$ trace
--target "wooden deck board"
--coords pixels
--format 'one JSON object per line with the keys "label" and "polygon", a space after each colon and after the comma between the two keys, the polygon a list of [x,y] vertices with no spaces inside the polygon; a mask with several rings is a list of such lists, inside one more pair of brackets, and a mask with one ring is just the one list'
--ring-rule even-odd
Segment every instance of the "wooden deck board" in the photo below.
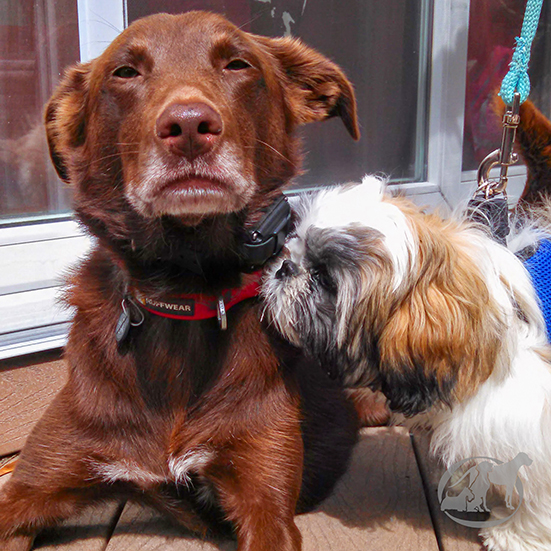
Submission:
{"label": "wooden deck board", "polygon": [[69,520],[60,526],[50,530],[44,530],[37,538],[32,550],[49,551],[104,551],[120,516],[123,505],[118,503],[108,503],[96,508],[89,508],[78,517]]}
{"label": "wooden deck board", "polygon": [[202,541],[194,535],[176,527],[154,510],[132,503],[128,503],[125,508],[107,548],[106,551],[127,551],[137,549],[144,551],[204,551],[236,551],[236,544],[232,541]]}
{"label": "wooden deck board", "polygon": [[28,365],[19,365],[6,361],[0,363],[0,456],[11,454],[21,449],[25,442],[28,435],[51,401],[66,381],[67,371],[64,362],[56,359],[52,361],[45,361]]}
{"label": "wooden deck board", "polygon": [[304,540],[304,551],[356,549],[415,551],[437,551],[438,548],[409,435],[403,428],[381,428],[363,429],[361,439],[357,447],[349,470],[339,483],[334,493],[317,511],[297,518],[297,524],[301,530]]}
{"label": "wooden deck board", "polygon": [[440,545],[440,551],[482,551],[483,548],[476,529],[463,526],[450,519],[440,509],[437,494],[438,483],[445,469],[441,463],[429,453],[429,438],[427,433],[414,433],[413,439],[420,471],[425,485],[425,490],[433,519],[435,533]]}

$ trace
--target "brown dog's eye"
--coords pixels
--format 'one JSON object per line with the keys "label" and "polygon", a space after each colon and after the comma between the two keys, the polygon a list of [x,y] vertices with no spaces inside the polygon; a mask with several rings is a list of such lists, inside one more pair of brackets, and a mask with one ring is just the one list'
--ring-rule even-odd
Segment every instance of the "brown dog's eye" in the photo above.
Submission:
{"label": "brown dog's eye", "polygon": [[247,62],[241,59],[234,59],[226,65],[225,69],[228,70],[233,71],[237,71],[249,68],[252,66]]}
{"label": "brown dog's eye", "polygon": [[114,71],[113,75],[118,77],[120,78],[127,79],[134,78],[140,75],[140,74],[137,70],[132,67],[128,66],[122,66],[124,67],[120,67]]}

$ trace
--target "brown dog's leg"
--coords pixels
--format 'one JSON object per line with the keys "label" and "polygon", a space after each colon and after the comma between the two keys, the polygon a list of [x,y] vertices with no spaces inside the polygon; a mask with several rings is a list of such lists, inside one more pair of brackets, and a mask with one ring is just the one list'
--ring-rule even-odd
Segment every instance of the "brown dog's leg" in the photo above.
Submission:
{"label": "brown dog's leg", "polygon": [[295,510],[301,483],[302,459],[302,441],[297,427],[294,431],[288,429],[279,431],[274,428],[272,433],[256,434],[239,440],[232,450],[223,453],[209,469],[208,477],[214,485],[227,519],[234,523],[237,535],[239,551],[301,551],[301,535],[294,521]]}
{"label": "brown dog's leg", "polygon": [[39,483],[35,485],[30,485],[14,479],[8,482],[0,494],[0,546],[1,550],[20,551],[26,551],[31,548],[35,535],[43,528],[66,518],[77,511],[80,500],[77,492],[68,489],[62,490],[58,487],[52,491]]}
{"label": "brown dog's leg", "polygon": [[[106,489],[91,477],[83,467],[83,462],[72,454],[63,461],[57,457],[53,458],[47,451],[43,455],[35,448],[31,448],[20,460],[11,480],[6,483],[0,492],[0,550],[21,551],[29,549],[35,536],[42,528],[56,524],[82,510],[86,505],[90,505],[99,500]],[[59,457],[63,457],[63,452],[57,452]]]}
{"label": "brown dog's leg", "polygon": [[44,527],[55,524],[78,512],[104,495],[105,488],[93,474],[86,458],[90,456],[91,444],[86,442],[85,436],[68,413],[70,410],[61,392],[54,400],[29,437],[10,480],[0,490],[0,549],[27,550],[36,534]]}
{"label": "brown dog's leg", "polygon": [[250,481],[242,480],[248,475],[244,473],[235,476],[240,482],[232,481],[230,476],[219,481],[217,488],[228,519],[233,522],[236,528],[238,543],[238,551],[272,551],[276,549],[280,551],[301,551],[301,535],[294,521],[294,514],[295,504],[288,498],[286,504],[281,502],[287,498],[284,493],[289,491],[282,485],[278,488],[271,488],[267,486],[267,481],[259,482],[253,487]]}

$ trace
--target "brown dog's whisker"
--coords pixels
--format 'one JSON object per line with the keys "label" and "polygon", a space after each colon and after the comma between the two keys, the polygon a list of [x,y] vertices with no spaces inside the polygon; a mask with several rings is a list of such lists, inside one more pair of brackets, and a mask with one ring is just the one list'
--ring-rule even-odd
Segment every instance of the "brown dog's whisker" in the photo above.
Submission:
{"label": "brown dog's whisker", "polygon": [[273,9],[273,8],[269,6],[267,7],[259,10],[259,12],[253,17],[238,27],[240,29],[242,29],[260,18]]}
{"label": "brown dog's whisker", "polygon": [[297,166],[293,161],[284,155],[274,147],[269,144],[266,142],[257,138],[256,141],[261,144],[267,147],[271,150],[273,151],[279,156],[291,165],[295,167]]}

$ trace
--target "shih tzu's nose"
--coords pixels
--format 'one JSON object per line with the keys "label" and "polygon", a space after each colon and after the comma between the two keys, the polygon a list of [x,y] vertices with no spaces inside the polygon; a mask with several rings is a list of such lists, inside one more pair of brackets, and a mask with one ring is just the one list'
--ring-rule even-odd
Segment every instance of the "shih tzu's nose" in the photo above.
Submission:
{"label": "shih tzu's nose", "polygon": [[275,275],[276,279],[281,279],[298,275],[299,271],[298,267],[295,263],[290,260],[285,260],[280,268]]}

